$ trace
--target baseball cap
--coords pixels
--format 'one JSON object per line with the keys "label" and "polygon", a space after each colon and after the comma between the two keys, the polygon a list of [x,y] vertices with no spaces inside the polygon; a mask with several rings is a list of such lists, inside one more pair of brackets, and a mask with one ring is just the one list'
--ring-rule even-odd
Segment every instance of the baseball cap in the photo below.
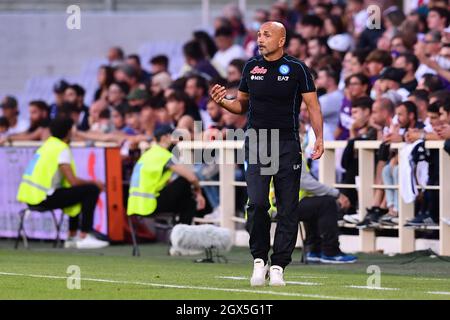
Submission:
{"label": "baseball cap", "polygon": [[403,78],[404,77],[406,72],[403,69],[391,67],[388,67],[384,69],[380,76],[380,79],[392,80],[396,82],[400,83]]}
{"label": "baseball cap", "polygon": [[131,91],[127,97],[128,100],[146,100],[150,98],[150,97],[149,93],[145,90],[138,88],[137,88],[132,91]]}
{"label": "baseball cap", "polygon": [[328,46],[333,50],[341,52],[345,52],[351,49],[352,44],[352,40],[350,36],[343,34],[337,34],[335,35],[330,37],[327,41]]}
{"label": "baseball cap", "polygon": [[11,108],[13,109],[18,107],[17,99],[12,96],[5,96],[1,103],[0,107],[3,108]]}
{"label": "baseball cap", "polygon": [[66,90],[69,85],[65,80],[61,79],[54,84],[53,88],[53,92],[58,94],[62,94]]}
{"label": "baseball cap", "polygon": [[164,135],[168,134],[172,134],[174,130],[173,126],[169,124],[162,124],[158,126],[157,126],[155,130],[154,131],[154,138],[157,139],[158,139]]}

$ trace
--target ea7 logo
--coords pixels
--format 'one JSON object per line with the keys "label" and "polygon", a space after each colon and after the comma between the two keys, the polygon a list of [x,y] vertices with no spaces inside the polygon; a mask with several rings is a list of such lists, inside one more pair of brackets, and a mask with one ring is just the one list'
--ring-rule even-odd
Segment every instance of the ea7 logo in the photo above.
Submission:
{"label": "ea7 logo", "polygon": [[297,165],[293,165],[293,170],[297,170],[300,169],[300,164],[295,164]]}
{"label": "ea7 logo", "polygon": [[289,76],[278,76],[277,80],[280,81],[288,81],[289,80]]}

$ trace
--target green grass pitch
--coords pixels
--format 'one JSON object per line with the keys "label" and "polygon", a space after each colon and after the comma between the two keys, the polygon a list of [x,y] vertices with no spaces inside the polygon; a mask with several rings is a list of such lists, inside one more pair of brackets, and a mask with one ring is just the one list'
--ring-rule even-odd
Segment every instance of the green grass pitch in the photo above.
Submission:
{"label": "green grass pitch", "polygon": [[[167,246],[162,244],[151,244],[141,245],[141,257],[131,257],[131,246],[112,246],[101,250],[83,251],[56,249],[52,248],[50,243],[31,242],[31,249],[12,250],[12,240],[0,240],[0,299],[161,299],[178,300],[203,299],[379,299],[450,299],[450,264],[436,258],[422,257],[407,264],[414,256],[408,255],[390,257],[379,254],[358,254],[359,261],[352,265],[305,265],[300,263],[300,251],[296,249],[293,262],[286,270],[285,279],[289,285],[279,288],[268,287],[253,288],[248,284],[253,262],[247,248],[233,248],[231,252],[227,253],[228,263],[194,263],[193,260],[202,256],[172,257],[167,255]],[[371,265],[377,265],[381,271],[381,289],[366,289],[368,277],[367,268]],[[67,268],[72,265],[80,266],[81,289],[67,289]]]}

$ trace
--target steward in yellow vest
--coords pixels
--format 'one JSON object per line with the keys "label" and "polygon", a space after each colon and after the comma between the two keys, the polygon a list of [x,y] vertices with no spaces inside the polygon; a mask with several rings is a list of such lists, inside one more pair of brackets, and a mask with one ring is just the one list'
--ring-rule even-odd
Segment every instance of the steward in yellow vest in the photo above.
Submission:
{"label": "steward in yellow vest", "polygon": [[205,200],[202,194],[198,179],[193,171],[185,165],[179,163],[170,150],[173,145],[172,136],[173,128],[168,125],[163,125],[155,130],[154,135],[155,141],[151,147],[142,155],[134,167],[131,179],[128,199],[127,210],[127,215],[138,215],[147,216],[161,212],[170,212],[178,214],[180,218],[179,223],[190,224],[197,210],[202,210],[205,205]]}
{"label": "steward in yellow vest", "polygon": [[[81,179],[76,176],[76,168],[69,145],[73,120],[66,118],[58,118],[50,122],[50,129],[51,135],[36,152],[27,166],[18,189],[17,200],[32,206],[37,206],[48,209],[61,209],[70,216],[69,223],[69,236],[65,243],[65,247],[73,247],[82,249],[93,248],[99,248],[107,246],[108,242],[98,240],[90,234],[92,230],[95,207],[100,193],[105,188],[100,181],[90,181]],[[77,236],[79,226],[79,216],[82,212],[81,231]]]}

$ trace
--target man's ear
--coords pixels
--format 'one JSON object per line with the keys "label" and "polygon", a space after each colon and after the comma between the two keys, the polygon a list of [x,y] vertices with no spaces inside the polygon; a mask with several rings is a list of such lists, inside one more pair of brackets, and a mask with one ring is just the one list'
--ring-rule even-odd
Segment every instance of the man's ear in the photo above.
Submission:
{"label": "man's ear", "polygon": [[279,47],[284,47],[286,41],[286,37],[282,37],[280,38]]}

